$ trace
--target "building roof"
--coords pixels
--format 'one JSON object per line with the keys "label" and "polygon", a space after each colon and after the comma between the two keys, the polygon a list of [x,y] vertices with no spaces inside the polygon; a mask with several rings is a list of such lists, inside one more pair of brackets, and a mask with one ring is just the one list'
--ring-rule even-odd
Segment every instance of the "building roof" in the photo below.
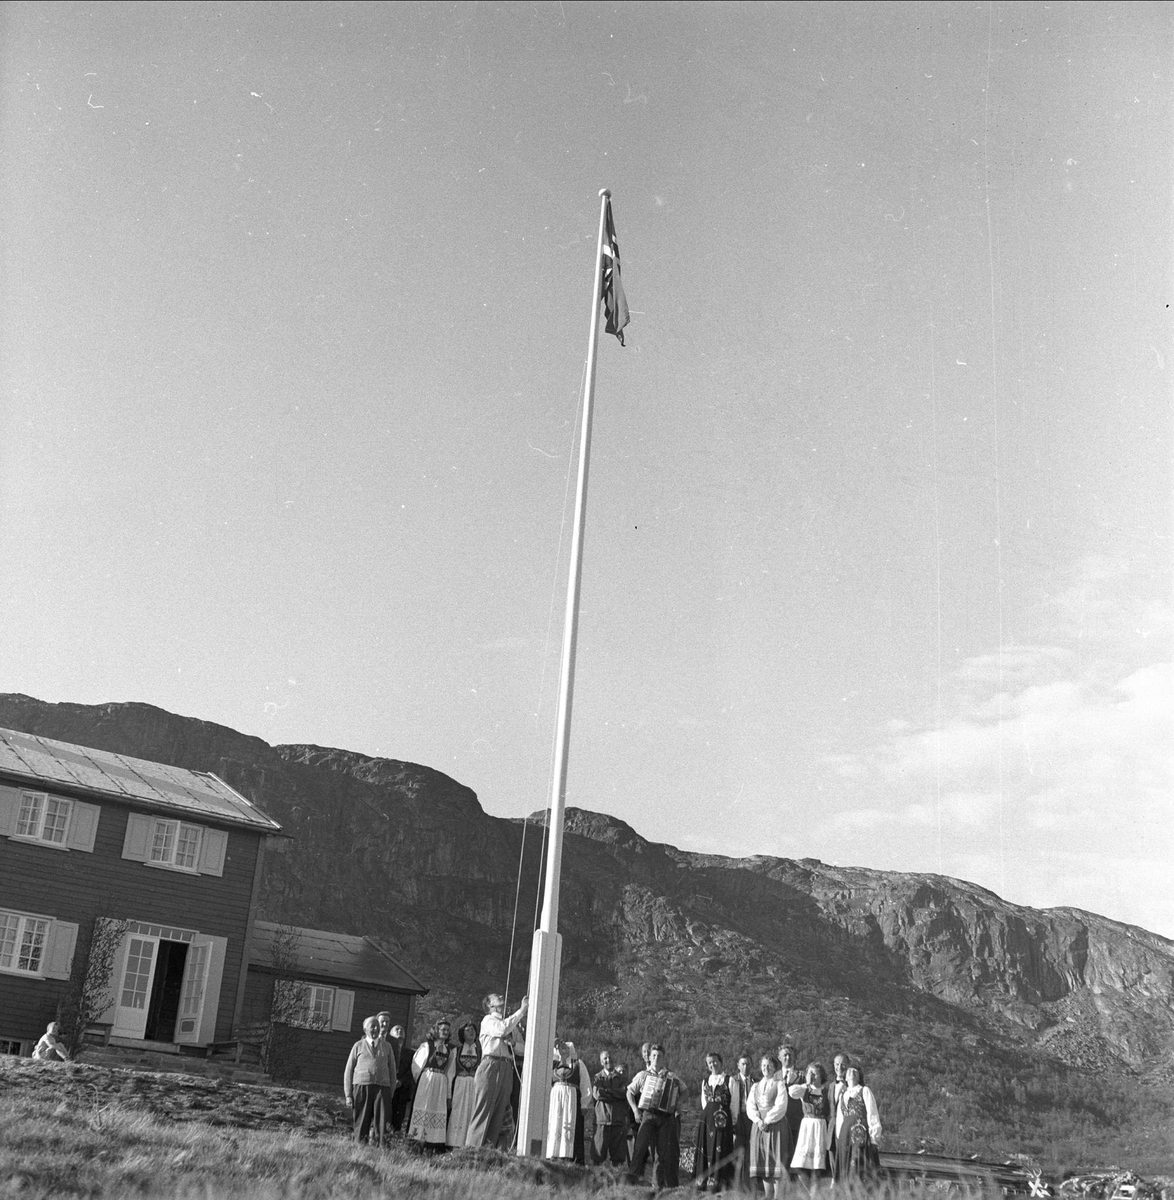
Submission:
{"label": "building roof", "polygon": [[[380,988],[423,994],[429,990],[393,957],[374,943],[371,938],[297,927],[258,920],[254,924],[248,964],[289,973],[323,976],[342,981],[367,984]],[[275,947],[278,957],[289,959],[275,964]]]}
{"label": "building roof", "polygon": [[0,728],[0,774],[50,789],[54,784],[85,792],[95,797],[180,811],[194,817],[245,826],[272,834],[280,831],[280,825],[215,775],[157,763]]}

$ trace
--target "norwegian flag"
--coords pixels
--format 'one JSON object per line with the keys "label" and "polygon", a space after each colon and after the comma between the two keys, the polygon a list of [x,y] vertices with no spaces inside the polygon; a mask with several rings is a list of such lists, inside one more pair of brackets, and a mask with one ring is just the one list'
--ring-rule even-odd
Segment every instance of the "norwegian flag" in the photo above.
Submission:
{"label": "norwegian flag", "polygon": [[630,316],[621,278],[619,249],[615,231],[610,199],[606,201],[605,234],[602,250],[603,258],[602,269],[602,299],[606,320],[605,326],[606,332],[614,334],[624,346],[623,329],[629,324]]}

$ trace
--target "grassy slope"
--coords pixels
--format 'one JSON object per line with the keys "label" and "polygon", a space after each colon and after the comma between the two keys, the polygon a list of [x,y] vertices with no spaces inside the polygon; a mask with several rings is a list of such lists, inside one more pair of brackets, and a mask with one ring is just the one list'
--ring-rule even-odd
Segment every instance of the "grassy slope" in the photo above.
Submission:
{"label": "grassy slope", "polygon": [[[463,1200],[489,1196],[506,1200],[538,1200],[555,1190],[615,1198],[645,1195],[602,1168],[588,1172],[511,1158],[491,1151],[457,1153],[434,1160],[398,1140],[386,1152],[354,1145],[345,1134],[346,1121],[339,1106],[326,1098],[285,1089],[251,1087],[179,1076],[149,1076],[79,1064],[56,1066],[0,1058],[0,1196],[175,1197],[283,1199],[288,1200],[347,1200],[379,1196]],[[926,1191],[910,1185],[871,1193],[872,1200],[920,1200]],[[838,1200],[866,1200],[852,1189],[837,1189]],[[184,1104],[181,1094],[186,1085],[197,1094],[198,1105]]]}

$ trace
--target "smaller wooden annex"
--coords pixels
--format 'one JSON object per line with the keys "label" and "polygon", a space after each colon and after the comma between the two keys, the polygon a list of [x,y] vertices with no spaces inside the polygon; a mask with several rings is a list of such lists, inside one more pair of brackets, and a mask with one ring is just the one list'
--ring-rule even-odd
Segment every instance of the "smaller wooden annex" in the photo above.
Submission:
{"label": "smaller wooden annex", "polygon": [[257,920],[253,925],[242,1008],[237,1037],[249,1041],[271,1026],[279,1032],[280,1045],[270,1048],[282,1058],[280,1074],[291,1081],[341,1086],[343,1068],[353,1043],[362,1036],[362,1019],[384,1010],[412,1036],[417,998],[429,990],[406,968],[369,938]]}

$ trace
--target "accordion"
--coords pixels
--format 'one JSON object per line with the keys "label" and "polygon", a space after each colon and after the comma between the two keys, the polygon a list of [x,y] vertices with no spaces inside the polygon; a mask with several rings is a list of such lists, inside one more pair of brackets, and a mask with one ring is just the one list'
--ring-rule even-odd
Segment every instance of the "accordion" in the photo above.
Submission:
{"label": "accordion", "polygon": [[638,1108],[641,1112],[668,1113],[675,1111],[679,1103],[680,1086],[679,1081],[670,1074],[661,1076],[648,1072],[641,1091]]}

